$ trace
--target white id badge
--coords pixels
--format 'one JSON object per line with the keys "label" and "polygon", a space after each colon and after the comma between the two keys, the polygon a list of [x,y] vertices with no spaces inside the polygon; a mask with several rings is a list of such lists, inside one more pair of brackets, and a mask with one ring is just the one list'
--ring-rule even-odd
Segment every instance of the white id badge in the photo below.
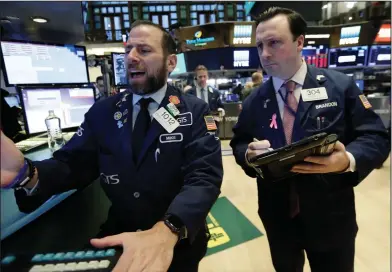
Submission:
{"label": "white id badge", "polygon": [[319,87],[321,88],[302,89],[301,92],[302,100],[305,102],[323,100],[328,99],[328,95],[325,87]]}
{"label": "white id badge", "polygon": [[170,133],[174,131],[178,126],[180,126],[179,122],[164,108],[162,107],[156,111],[153,115],[153,116],[165,129],[168,133]]}

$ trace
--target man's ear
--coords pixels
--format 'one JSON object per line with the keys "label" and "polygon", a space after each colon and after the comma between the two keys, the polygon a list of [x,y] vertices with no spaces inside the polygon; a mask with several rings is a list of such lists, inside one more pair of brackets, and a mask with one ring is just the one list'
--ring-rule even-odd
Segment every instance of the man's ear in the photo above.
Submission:
{"label": "man's ear", "polygon": [[297,39],[297,51],[300,52],[301,52],[304,47],[304,43],[305,39],[304,35],[300,35]]}
{"label": "man's ear", "polygon": [[175,68],[177,64],[177,56],[174,54],[172,54],[167,57],[167,62],[168,72],[171,73]]}

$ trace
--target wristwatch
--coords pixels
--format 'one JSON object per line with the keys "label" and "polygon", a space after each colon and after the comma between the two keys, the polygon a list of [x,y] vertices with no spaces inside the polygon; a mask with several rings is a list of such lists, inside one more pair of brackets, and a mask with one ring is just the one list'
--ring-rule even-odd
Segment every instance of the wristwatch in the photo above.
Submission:
{"label": "wristwatch", "polygon": [[163,219],[164,224],[175,234],[178,235],[178,241],[188,238],[188,234],[187,229],[185,225],[177,216],[170,214],[166,214]]}
{"label": "wristwatch", "polygon": [[33,162],[30,160],[26,158],[25,157],[25,162],[28,166],[28,171],[25,172],[24,176],[13,186],[15,189],[19,189],[24,187],[33,177],[35,173],[36,169],[36,168]]}

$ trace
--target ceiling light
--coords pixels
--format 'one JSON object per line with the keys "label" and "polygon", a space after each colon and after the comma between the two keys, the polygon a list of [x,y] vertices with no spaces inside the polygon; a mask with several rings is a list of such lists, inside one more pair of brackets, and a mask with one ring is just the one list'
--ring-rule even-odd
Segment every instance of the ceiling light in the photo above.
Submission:
{"label": "ceiling light", "polygon": [[47,23],[48,21],[49,20],[43,17],[37,16],[35,16],[30,18],[35,22],[40,23]]}

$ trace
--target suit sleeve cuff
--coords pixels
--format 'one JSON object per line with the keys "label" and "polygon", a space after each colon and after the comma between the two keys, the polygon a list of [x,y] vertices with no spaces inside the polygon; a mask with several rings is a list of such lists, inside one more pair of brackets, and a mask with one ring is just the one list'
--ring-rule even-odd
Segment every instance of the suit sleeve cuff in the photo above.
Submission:
{"label": "suit sleeve cuff", "polygon": [[346,151],[347,154],[349,158],[350,163],[348,168],[347,168],[345,172],[355,172],[356,170],[356,162],[354,157],[350,152]]}

